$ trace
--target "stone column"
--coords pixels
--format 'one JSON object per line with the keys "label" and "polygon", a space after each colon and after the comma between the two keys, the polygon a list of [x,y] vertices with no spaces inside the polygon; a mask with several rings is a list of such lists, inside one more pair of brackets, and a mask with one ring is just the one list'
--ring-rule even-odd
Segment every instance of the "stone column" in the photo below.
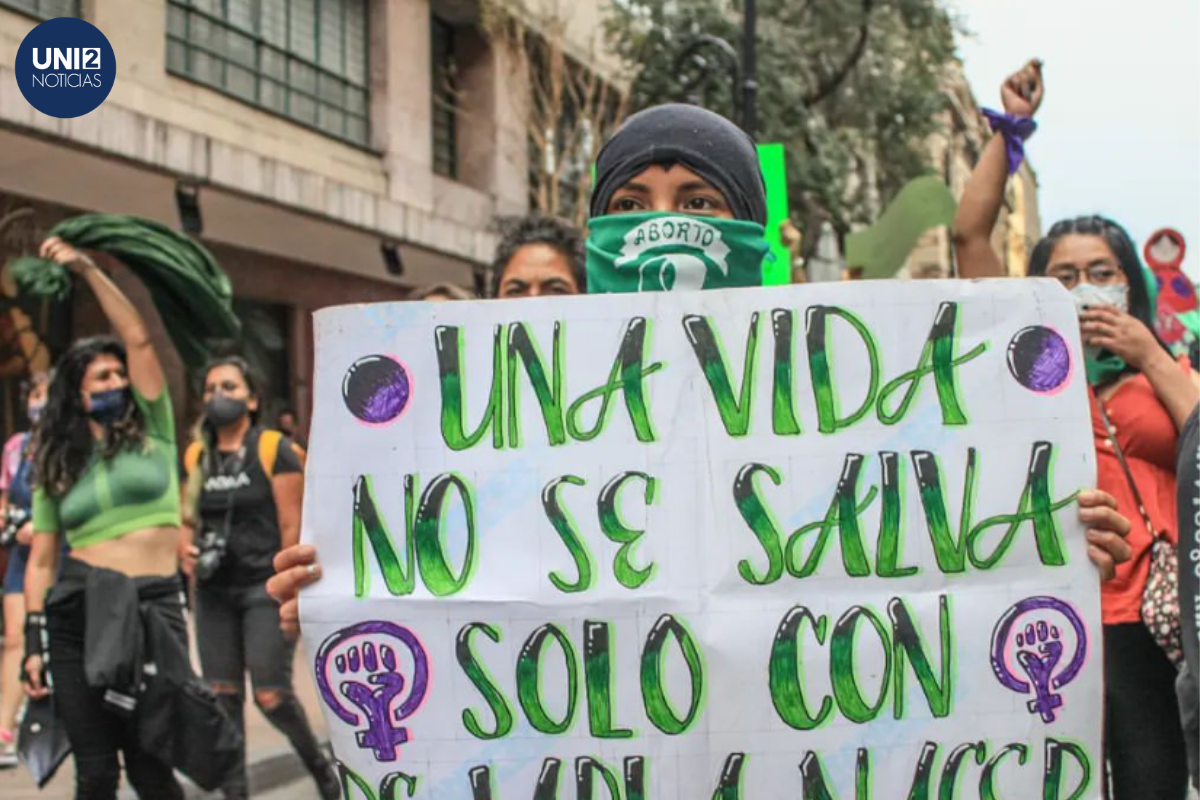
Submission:
{"label": "stone column", "polygon": [[432,89],[430,29],[431,25],[429,0],[388,0],[371,4],[370,33],[371,63],[371,101],[372,145],[381,151],[388,176],[388,198],[431,212],[433,205]]}

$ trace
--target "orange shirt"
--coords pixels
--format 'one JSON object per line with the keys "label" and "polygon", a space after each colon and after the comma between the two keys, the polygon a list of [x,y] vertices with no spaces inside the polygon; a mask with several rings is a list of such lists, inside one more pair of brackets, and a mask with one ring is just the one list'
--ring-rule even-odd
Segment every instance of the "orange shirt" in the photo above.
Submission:
{"label": "orange shirt", "polygon": [[[1165,531],[1172,544],[1177,542],[1176,493],[1175,465],[1178,431],[1145,375],[1139,374],[1125,381],[1105,403],[1105,409],[1117,433],[1117,438],[1152,523],[1158,531]],[[1116,567],[1116,577],[1101,586],[1102,618],[1104,624],[1140,622],[1143,591],[1148,579],[1153,535],[1147,528],[1135,497],[1106,432],[1094,391],[1089,391],[1093,431],[1097,454],[1097,487],[1115,497],[1121,514],[1129,519],[1132,526],[1127,538],[1133,552],[1129,561]],[[1188,369],[1186,361],[1181,360],[1181,367]]]}

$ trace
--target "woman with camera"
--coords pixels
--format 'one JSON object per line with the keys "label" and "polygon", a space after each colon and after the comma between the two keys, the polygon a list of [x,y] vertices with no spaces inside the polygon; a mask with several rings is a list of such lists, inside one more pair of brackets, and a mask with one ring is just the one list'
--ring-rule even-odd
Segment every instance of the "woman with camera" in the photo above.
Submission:
{"label": "woman with camera", "polygon": [[[249,671],[255,704],[275,727],[286,735],[315,780],[324,799],[339,797],[339,782],[331,761],[319,744],[292,689],[293,644],[280,633],[279,608],[266,593],[265,582],[273,573],[272,560],[281,549],[298,543],[303,489],[303,451],[281,433],[257,425],[263,395],[261,385],[244,358],[228,357],[211,363],[204,374],[204,408],[197,435],[185,456],[188,478],[182,560],[184,571],[195,580],[197,639],[204,677],[240,728],[244,729],[244,675]],[[244,753],[241,765],[222,787],[227,800],[248,798]]]}
{"label": "woman with camera", "polygon": [[[0,545],[8,549],[8,561],[3,581],[4,645],[2,664],[0,668],[0,769],[16,764],[15,739],[17,715],[23,694],[20,679],[20,663],[24,648],[23,626],[25,613],[24,580],[33,533],[30,519],[33,489],[33,430],[14,434],[4,446],[0,459]],[[26,412],[29,421],[35,428],[46,403],[50,373],[40,372],[33,375],[24,387]]]}

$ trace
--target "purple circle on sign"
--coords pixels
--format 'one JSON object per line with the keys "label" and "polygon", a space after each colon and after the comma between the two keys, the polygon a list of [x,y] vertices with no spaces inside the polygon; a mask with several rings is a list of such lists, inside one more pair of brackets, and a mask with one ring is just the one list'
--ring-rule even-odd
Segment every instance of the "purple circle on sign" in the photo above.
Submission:
{"label": "purple circle on sign", "polygon": [[399,361],[387,355],[370,355],[358,359],[347,371],[343,379],[342,392],[345,405],[352,415],[370,425],[381,425],[389,423],[398,418],[408,406],[412,392],[412,382],[407,371]]}
{"label": "purple circle on sign", "polygon": [[1010,373],[1022,386],[1037,394],[1055,394],[1065,388],[1069,381],[1072,371],[1072,358],[1065,340],[1058,332],[1051,328],[1039,325],[1024,328],[1016,333],[1010,341],[1007,353],[1007,362]]}

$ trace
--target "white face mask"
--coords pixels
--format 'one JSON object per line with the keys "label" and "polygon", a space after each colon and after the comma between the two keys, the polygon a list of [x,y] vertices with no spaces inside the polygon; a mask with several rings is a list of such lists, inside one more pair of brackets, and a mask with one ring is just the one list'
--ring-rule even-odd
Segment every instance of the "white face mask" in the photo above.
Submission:
{"label": "white face mask", "polygon": [[[1088,307],[1105,306],[1114,307],[1123,313],[1128,313],[1128,286],[1123,284],[1116,284],[1105,286],[1099,286],[1088,283],[1081,283],[1073,288],[1070,292],[1076,307],[1077,314],[1081,315]],[[1086,358],[1093,359],[1098,358],[1100,353],[1100,347],[1084,343],[1083,349]]]}
{"label": "white face mask", "polygon": [[1128,313],[1128,286],[1124,284],[1114,284],[1106,286],[1099,286],[1088,283],[1081,283],[1073,288],[1070,293],[1075,304],[1078,315],[1091,306],[1111,306],[1124,313]]}

